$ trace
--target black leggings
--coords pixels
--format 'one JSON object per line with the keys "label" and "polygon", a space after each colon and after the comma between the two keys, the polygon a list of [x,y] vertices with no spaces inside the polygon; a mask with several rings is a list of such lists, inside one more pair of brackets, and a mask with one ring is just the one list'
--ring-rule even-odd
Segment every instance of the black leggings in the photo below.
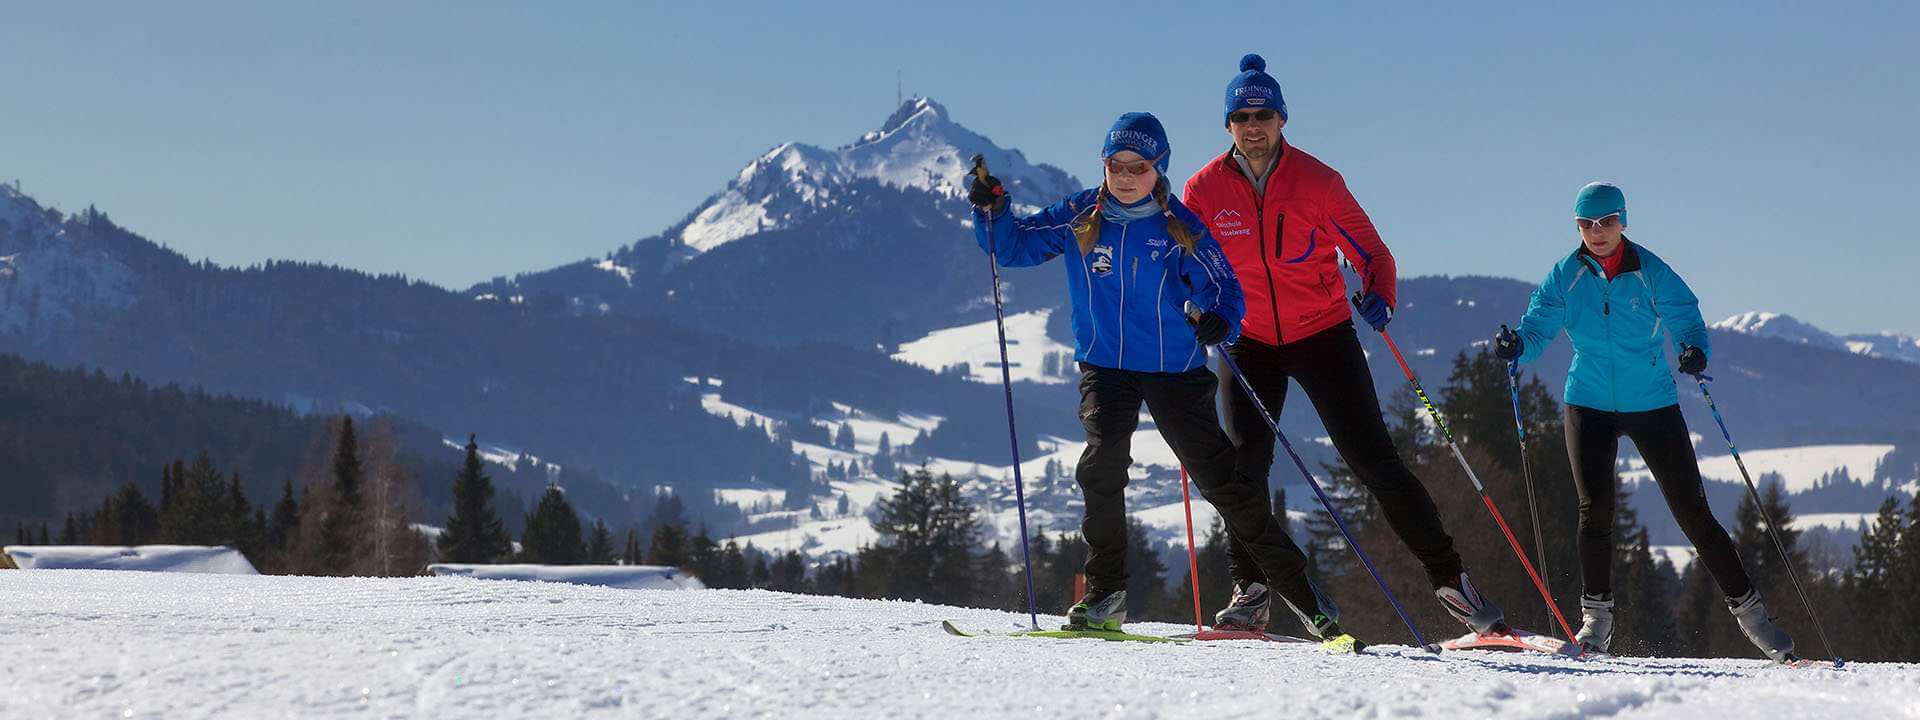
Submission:
{"label": "black leggings", "polygon": [[1082,363],[1080,415],[1088,440],[1075,472],[1086,506],[1081,530],[1089,549],[1085,570],[1090,587],[1116,591],[1126,587],[1127,522],[1124,493],[1131,464],[1130,447],[1143,401],[1159,429],[1201,493],[1223,518],[1231,539],[1248,550],[1251,563],[1277,582],[1270,583],[1281,596],[1310,613],[1318,606],[1305,572],[1306,557],[1273,519],[1264,490],[1236,479],[1234,448],[1220,428],[1213,403],[1216,377],[1204,367],[1181,373],[1149,373],[1099,367]]}
{"label": "black leggings", "polygon": [[[1368,364],[1351,321],[1278,348],[1244,339],[1228,349],[1268,411],[1278,418],[1286,399],[1288,378],[1298,381],[1319,416],[1333,444],[1362,485],[1377,499],[1387,524],[1421,562],[1434,588],[1463,572],[1460,556],[1442,525],[1433,499],[1399,456],[1384,423]],[[1239,385],[1223,367],[1221,396],[1227,433],[1237,448],[1237,459],[1243,480],[1265,495],[1276,442],[1270,428]],[[1237,585],[1263,579],[1236,542],[1229,550],[1229,571]]]}
{"label": "black leggings", "polygon": [[1708,503],[1685,419],[1677,405],[1641,412],[1610,412],[1572,405],[1565,406],[1566,441],[1579,501],[1578,549],[1586,594],[1610,593],[1614,542],[1616,461],[1619,437],[1630,438],[1647,464],[1680,528],[1696,549],[1700,560],[1728,598],[1745,594],[1752,585],[1728,533],[1714,517]]}

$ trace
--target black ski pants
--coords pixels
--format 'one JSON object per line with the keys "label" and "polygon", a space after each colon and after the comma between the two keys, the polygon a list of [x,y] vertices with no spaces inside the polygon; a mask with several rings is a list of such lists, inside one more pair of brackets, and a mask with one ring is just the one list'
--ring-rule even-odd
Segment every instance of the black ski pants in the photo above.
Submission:
{"label": "black ski pants", "polygon": [[1157,426],[1203,496],[1222,517],[1232,539],[1250,555],[1248,562],[1279,582],[1268,584],[1298,608],[1314,608],[1318,605],[1305,573],[1306,557],[1273,520],[1264,490],[1236,478],[1234,448],[1220,428],[1214,406],[1216,377],[1205,367],[1179,373],[1150,373],[1100,367],[1082,363],[1080,416],[1088,441],[1075,472],[1083,493],[1085,512],[1081,530],[1089,549],[1085,570],[1090,588],[1115,591],[1126,588],[1127,523],[1124,492],[1129,480],[1131,438],[1136,430],[1143,401]]}
{"label": "black ski pants", "polygon": [[1711,512],[1683,414],[1677,404],[1644,412],[1611,412],[1573,405],[1565,406],[1565,436],[1579,500],[1578,553],[1581,561],[1586,594],[1611,594],[1616,499],[1616,463],[1619,437],[1629,437],[1641,454],[1682,531],[1697,550],[1698,557],[1728,598],[1744,594],[1752,586],[1729,534]]}
{"label": "black ski pants", "polygon": [[[1436,506],[1428,492],[1400,458],[1385,425],[1372,378],[1353,323],[1347,322],[1278,348],[1244,339],[1227,349],[1269,412],[1277,419],[1284,405],[1289,377],[1299,383],[1318,414],[1334,446],[1361,484],[1375,497],[1389,526],[1422,564],[1434,588],[1464,572],[1462,562],[1440,520]],[[1265,495],[1276,442],[1269,425],[1227,369],[1221,366],[1221,400],[1226,432],[1236,447],[1239,472],[1252,491]],[[1229,549],[1229,570],[1236,585],[1263,581],[1259,570],[1236,541]]]}

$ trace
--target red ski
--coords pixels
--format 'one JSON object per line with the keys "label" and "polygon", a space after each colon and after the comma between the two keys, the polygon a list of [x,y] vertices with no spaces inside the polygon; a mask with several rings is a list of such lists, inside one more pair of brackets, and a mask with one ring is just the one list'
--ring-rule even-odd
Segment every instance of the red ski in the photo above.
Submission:
{"label": "red ski", "polygon": [[1530,651],[1579,658],[1582,654],[1580,646],[1561,639],[1513,629],[1510,633],[1468,634],[1438,644],[1445,650],[1491,650],[1517,652]]}

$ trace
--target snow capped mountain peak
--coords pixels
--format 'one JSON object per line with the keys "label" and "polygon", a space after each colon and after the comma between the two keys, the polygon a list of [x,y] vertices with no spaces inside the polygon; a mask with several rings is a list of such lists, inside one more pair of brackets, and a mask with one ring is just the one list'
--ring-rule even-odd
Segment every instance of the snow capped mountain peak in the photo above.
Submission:
{"label": "snow capped mountain peak", "polygon": [[946,122],[947,112],[945,107],[929,98],[915,98],[905,101],[878,130],[867,133],[855,145],[871,143],[881,140],[910,123],[931,124]]}
{"label": "snow capped mountain peak", "polygon": [[681,226],[666,233],[694,255],[750,235],[791,226],[820,211],[833,207],[847,184],[860,180],[876,181],[890,187],[929,192],[937,203],[963,197],[967,162],[975,153],[985,155],[991,169],[1025,203],[1045,203],[1080,188],[1076,180],[1060,169],[1031,163],[1020,152],[1002,149],[984,137],[951,121],[946,107],[928,98],[911,98],[898,107],[877,130],[865,133],[856,142],[831,151],[807,144],[787,142],[768,151],[744,168],[727,188],[709,199]]}
{"label": "snow capped mountain peak", "polygon": [[1735,315],[1711,325],[1712,328],[1761,337],[1767,337],[1823,347],[1844,349],[1845,345],[1838,337],[1819,328],[1782,313],[1754,311]]}
{"label": "snow capped mountain peak", "polygon": [[1920,364],[1920,339],[1892,332],[1865,334],[1836,335],[1782,313],[1756,311],[1735,315],[1711,325],[1712,328],[1761,337],[1774,338],[1866,356]]}

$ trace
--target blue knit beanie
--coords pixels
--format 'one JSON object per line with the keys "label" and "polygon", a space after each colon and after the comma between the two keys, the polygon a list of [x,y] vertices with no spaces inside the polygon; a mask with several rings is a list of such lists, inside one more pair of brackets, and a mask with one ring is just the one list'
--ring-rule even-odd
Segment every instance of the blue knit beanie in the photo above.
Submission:
{"label": "blue knit beanie", "polygon": [[1626,225],[1627,221],[1624,193],[1615,185],[1603,182],[1594,182],[1583,187],[1576,196],[1574,212],[1576,218],[1596,220],[1618,212],[1620,225]]}
{"label": "blue knit beanie", "polygon": [[1167,172],[1170,156],[1170,148],[1165,130],[1161,122],[1150,113],[1136,112],[1122,115],[1111,128],[1101,151],[1101,157],[1105,158],[1123,150],[1132,151],[1154,162],[1158,172],[1163,176]]}
{"label": "blue knit beanie", "polygon": [[1246,108],[1269,108],[1276,111],[1283,120],[1289,115],[1278,82],[1265,72],[1266,62],[1260,55],[1250,53],[1242,57],[1239,65],[1241,72],[1232,79],[1226,88],[1224,122],[1225,116]]}

